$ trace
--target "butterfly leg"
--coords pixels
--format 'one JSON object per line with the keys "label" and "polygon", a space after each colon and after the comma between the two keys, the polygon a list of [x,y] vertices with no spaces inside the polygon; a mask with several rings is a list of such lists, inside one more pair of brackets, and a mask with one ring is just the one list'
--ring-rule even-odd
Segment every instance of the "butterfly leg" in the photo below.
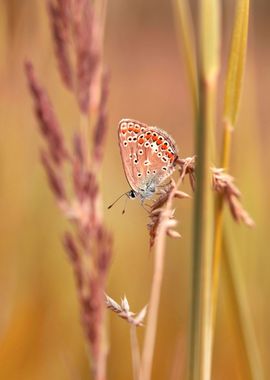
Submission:
{"label": "butterfly leg", "polygon": [[148,214],[151,212],[151,205],[145,204],[143,199],[141,202],[141,205]]}

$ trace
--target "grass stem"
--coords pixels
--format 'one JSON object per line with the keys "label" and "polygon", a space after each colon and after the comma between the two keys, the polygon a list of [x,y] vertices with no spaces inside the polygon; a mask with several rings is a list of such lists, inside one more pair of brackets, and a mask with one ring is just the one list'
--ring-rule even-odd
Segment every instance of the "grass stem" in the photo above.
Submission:
{"label": "grass stem", "polygon": [[130,327],[130,342],[131,346],[132,362],[133,374],[133,378],[134,380],[138,380],[139,378],[140,360],[140,356],[138,340],[137,335],[137,325],[136,327],[133,323]]}

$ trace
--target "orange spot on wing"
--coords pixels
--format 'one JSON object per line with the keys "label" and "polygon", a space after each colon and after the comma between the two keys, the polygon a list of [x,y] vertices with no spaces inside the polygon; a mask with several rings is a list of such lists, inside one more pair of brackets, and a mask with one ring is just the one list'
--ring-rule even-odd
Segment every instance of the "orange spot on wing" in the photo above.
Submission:
{"label": "orange spot on wing", "polygon": [[145,140],[143,138],[139,138],[138,141],[139,144],[143,144]]}
{"label": "orange spot on wing", "polygon": [[166,144],[163,144],[161,147],[162,150],[166,150],[168,148]]}

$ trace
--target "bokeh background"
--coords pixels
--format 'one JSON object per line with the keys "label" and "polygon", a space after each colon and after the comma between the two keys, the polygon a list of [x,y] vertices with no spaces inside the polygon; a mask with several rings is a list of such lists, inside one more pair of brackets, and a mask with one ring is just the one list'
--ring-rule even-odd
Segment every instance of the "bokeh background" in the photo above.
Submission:
{"label": "bokeh background", "polygon": [[[40,380],[91,379],[83,335],[79,321],[79,313],[72,272],[60,240],[65,224],[50,192],[38,158],[41,143],[23,70],[23,62],[27,57],[34,61],[39,77],[48,90],[67,136],[78,126],[78,115],[74,99],[63,87],[57,72],[45,2],[32,0],[0,0],[0,227],[0,379]],[[177,142],[182,157],[194,154],[193,141],[194,133],[191,97],[181,44],[176,32],[172,2],[164,0],[108,1],[104,48],[105,60],[111,74],[109,105],[109,127],[104,164],[101,177],[104,206],[108,205],[120,194],[128,190],[121,164],[116,132],[119,119],[129,117],[166,129]],[[249,309],[248,317],[252,320],[266,379],[270,377],[270,315],[269,290],[270,244],[269,225],[270,203],[269,199],[270,121],[269,99],[270,83],[270,5],[268,0],[258,0],[251,5],[249,42],[246,71],[239,118],[233,137],[231,172],[236,178],[243,195],[243,202],[257,223],[254,230],[230,223],[235,250]],[[159,319],[153,379],[169,379],[174,370],[181,379],[185,365],[189,316],[192,200],[178,202],[176,212],[182,239],[177,241],[168,241],[166,263]],[[138,311],[147,303],[152,269],[152,255],[148,252],[147,215],[137,202],[129,202],[126,214],[121,216],[122,205],[120,201],[112,210],[105,210],[106,221],[114,235],[114,251],[108,284],[108,293],[117,300],[126,295],[133,311]],[[247,379],[243,347],[226,277],[223,272],[214,357],[214,379]],[[108,365],[109,379],[131,379],[131,367],[128,324],[108,312],[107,320],[110,349]],[[222,66],[219,89],[219,107],[221,111],[226,64],[233,19],[234,0],[225,0],[222,7]],[[217,150],[220,144],[221,115],[220,111],[217,124]],[[197,3],[192,1],[194,24],[197,20]],[[190,191],[187,182],[183,189]],[[142,339],[142,328],[139,334]]]}

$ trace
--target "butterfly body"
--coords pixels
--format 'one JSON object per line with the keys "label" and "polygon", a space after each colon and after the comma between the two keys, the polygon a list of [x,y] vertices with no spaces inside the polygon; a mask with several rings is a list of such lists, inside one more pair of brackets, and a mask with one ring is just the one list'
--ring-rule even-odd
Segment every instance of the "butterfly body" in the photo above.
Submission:
{"label": "butterfly body", "polygon": [[131,198],[139,198],[142,203],[153,196],[160,185],[165,180],[172,174],[175,168],[175,163],[178,157],[177,147],[173,139],[164,131],[156,127],[149,126],[136,120],[130,119],[123,119],[119,122],[118,135],[119,145],[124,169],[126,177],[132,189],[127,195]]}

